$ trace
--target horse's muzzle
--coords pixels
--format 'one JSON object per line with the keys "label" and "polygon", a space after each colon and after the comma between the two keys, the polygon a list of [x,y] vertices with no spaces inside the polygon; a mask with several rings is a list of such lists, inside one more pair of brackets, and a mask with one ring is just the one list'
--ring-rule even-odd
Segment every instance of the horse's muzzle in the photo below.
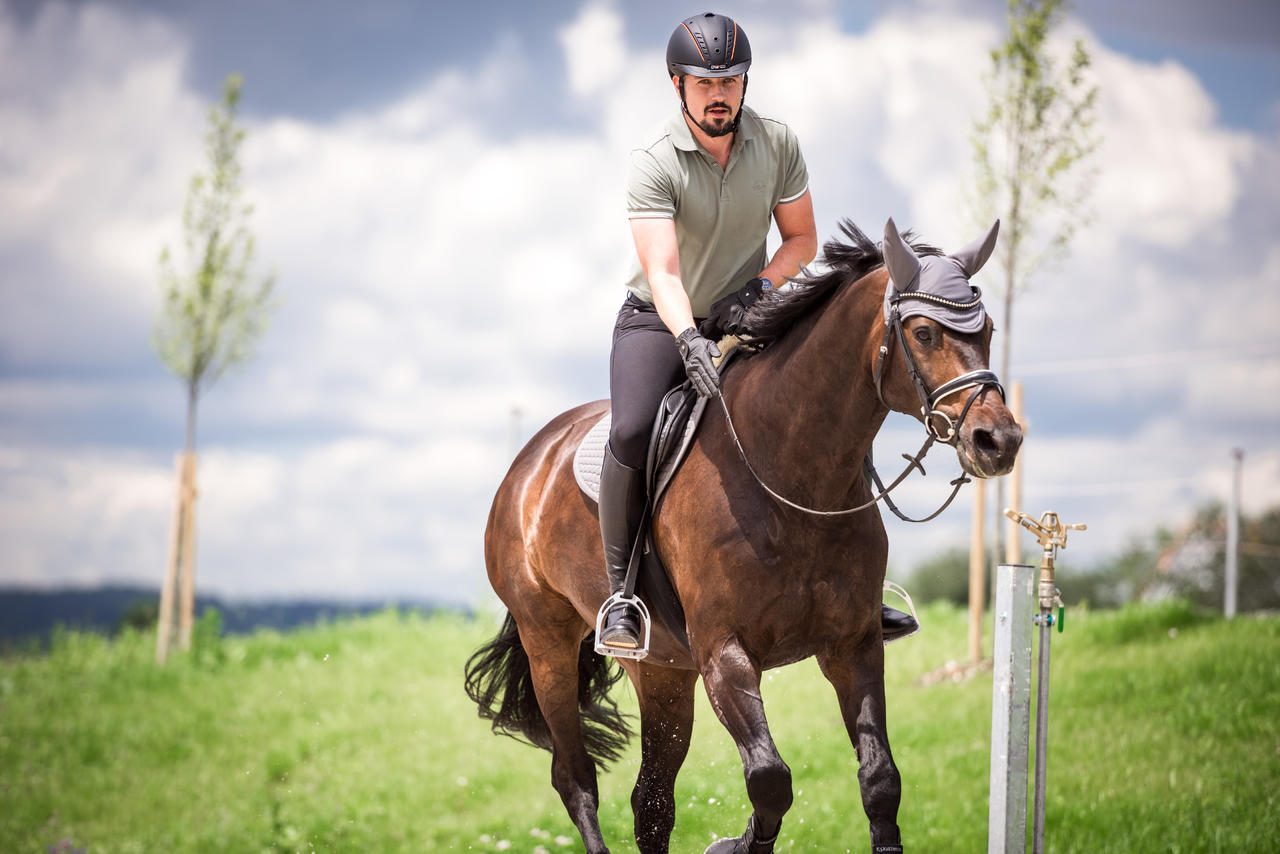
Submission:
{"label": "horse's muzzle", "polygon": [[990,421],[976,417],[962,426],[959,438],[959,457],[963,468],[971,475],[984,478],[996,477],[1009,473],[1013,468],[1023,437],[1022,429],[1006,411],[1005,416]]}

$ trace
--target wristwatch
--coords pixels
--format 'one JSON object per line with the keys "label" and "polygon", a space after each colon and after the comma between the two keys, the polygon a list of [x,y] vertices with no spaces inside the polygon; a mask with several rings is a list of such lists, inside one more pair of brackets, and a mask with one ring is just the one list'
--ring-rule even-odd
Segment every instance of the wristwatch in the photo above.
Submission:
{"label": "wristwatch", "polygon": [[758,279],[761,283],[761,289],[764,290],[772,289],[774,286],[771,280],[765,277],[758,277]]}

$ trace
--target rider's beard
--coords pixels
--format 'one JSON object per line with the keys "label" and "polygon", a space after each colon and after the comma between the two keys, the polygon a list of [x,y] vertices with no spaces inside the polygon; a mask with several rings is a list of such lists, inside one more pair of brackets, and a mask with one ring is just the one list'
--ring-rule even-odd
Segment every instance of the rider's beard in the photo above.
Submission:
{"label": "rider's beard", "polygon": [[[713,138],[724,136],[733,132],[736,117],[729,105],[724,102],[709,104],[704,112],[704,118],[697,121],[697,125],[709,136]],[[717,117],[706,115],[714,107],[723,107],[730,110],[730,114],[726,117]]]}

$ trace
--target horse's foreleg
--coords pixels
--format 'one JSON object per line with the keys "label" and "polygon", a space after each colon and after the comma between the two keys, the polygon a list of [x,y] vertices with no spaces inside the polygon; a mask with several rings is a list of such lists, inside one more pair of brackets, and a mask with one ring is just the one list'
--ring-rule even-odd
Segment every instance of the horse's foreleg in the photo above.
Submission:
{"label": "horse's foreleg", "polygon": [[736,639],[730,638],[719,645],[701,668],[712,709],[734,739],[742,759],[748,796],[753,806],[753,814],[746,833],[739,839],[719,841],[707,849],[707,854],[729,853],[766,854],[771,853],[783,819],[793,800],[790,769],[779,755],[768,728],[760,688],[760,670]]}
{"label": "horse's foreleg", "polygon": [[820,667],[835,689],[846,728],[857,754],[859,765],[858,775],[863,806],[870,822],[873,852],[902,852],[897,816],[901,797],[901,779],[891,753],[887,731],[884,681],[883,647],[878,635],[872,641],[862,643],[859,647],[817,657]]}
{"label": "horse's foreleg", "polygon": [[581,639],[580,631],[556,631],[554,637],[545,629],[526,635],[522,628],[522,640],[530,655],[531,673],[539,706],[548,725],[552,740],[552,783],[580,834],[588,854],[608,854],[598,822],[598,794],[595,765],[587,751],[583,740],[579,707],[579,654]]}
{"label": "horse's foreleg", "polygon": [[674,782],[688,751],[692,729],[696,672],[664,669],[639,663],[632,669],[640,707],[642,749],[640,771],[631,797],[636,845],[643,854],[667,852],[675,817]]}

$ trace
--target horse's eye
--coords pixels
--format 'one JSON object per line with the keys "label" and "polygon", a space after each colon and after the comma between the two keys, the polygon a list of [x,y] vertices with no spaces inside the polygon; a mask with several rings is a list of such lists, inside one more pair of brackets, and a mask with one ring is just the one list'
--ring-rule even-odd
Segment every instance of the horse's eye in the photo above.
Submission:
{"label": "horse's eye", "polygon": [[930,345],[933,340],[932,330],[927,327],[921,327],[914,330],[913,334],[915,338],[921,345],[926,346]]}

